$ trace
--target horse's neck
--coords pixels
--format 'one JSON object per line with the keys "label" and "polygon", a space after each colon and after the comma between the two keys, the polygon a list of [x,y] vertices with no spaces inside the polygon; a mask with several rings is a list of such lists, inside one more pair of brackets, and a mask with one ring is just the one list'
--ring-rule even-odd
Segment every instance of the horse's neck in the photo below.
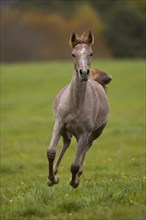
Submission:
{"label": "horse's neck", "polygon": [[71,82],[70,93],[70,97],[71,105],[73,105],[76,110],[84,106],[84,104],[86,93],[87,85],[87,81],[81,82],[79,79],[79,78],[78,74],[74,71],[74,74]]}

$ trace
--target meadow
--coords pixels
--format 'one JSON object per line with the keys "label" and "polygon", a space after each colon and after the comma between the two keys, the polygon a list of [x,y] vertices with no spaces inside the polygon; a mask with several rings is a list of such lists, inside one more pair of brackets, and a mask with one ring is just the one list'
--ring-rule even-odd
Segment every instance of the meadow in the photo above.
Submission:
{"label": "meadow", "polygon": [[[93,220],[144,220],[146,216],[145,209],[145,201],[146,203],[145,190],[146,177],[145,168],[145,100],[145,60],[94,60],[92,68],[97,67],[111,74],[113,79],[107,90],[110,103],[110,115],[108,124],[100,138],[96,140],[87,155],[84,167],[84,172],[81,178],[80,185],[77,189],[73,189],[69,184],[70,176],[70,166],[74,158],[76,149],[76,141],[73,139],[70,147],[66,153],[60,166],[58,175],[60,179],[59,184],[49,188],[47,184],[48,166],[46,154],[51,136],[54,120],[52,109],[55,96],[62,87],[69,83],[72,76],[73,65],[72,62],[64,62],[58,61],[54,62],[5,64],[1,65],[1,196],[1,220],[23,220],[27,219],[34,220],[80,220],[84,219]],[[60,141],[57,147],[57,153],[61,146],[62,142]]]}

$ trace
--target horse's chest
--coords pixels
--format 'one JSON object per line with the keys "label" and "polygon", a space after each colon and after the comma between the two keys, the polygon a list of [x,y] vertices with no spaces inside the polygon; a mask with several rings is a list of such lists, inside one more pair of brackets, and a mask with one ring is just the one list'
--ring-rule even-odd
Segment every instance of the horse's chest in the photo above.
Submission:
{"label": "horse's chest", "polygon": [[84,132],[87,128],[88,126],[89,128],[89,123],[87,119],[88,118],[84,119],[86,118],[81,115],[75,114],[70,115],[72,114],[69,114],[65,117],[64,122],[66,129],[74,135],[76,136],[80,134],[80,133],[84,133]]}

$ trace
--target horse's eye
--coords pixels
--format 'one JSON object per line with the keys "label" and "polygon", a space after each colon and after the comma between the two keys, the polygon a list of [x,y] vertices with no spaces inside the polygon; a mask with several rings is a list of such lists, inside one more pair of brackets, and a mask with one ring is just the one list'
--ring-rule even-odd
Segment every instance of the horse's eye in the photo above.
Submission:
{"label": "horse's eye", "polygon": [[72,53],[72,57],[75,57],[75,54]]}
{"label": "horse's eye", "polygon": [[93,56],[93,53],[91,53],[90,56]]}

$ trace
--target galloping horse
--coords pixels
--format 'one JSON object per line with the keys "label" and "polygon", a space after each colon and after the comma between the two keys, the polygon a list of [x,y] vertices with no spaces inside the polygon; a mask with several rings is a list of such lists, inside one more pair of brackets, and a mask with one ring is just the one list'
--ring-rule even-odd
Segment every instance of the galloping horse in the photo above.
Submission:
{"label": "galloping horse", "polygon": [[[90,69],[91,59],[93,54],[91,46],[94,42],[94,38],[92,32],[89,31],[88,36],[82,35],[80,37],[73,33],[70,39],[70,43],[72,50],[72,54],[74,65],[74,73],[70,84],[65,87],[57,96],[54,104],[55,122],[51,141],[47,153],[48,160],[49,164],[49,168],[48,185],[51,186],[58,183],[60,181],[56,175],[57,174],[59,165],[64,154],[70,144],[72,135],[74,135],[77,141],[77,148],[75,157],[74,161],[71,166],[70,170],[72,174],[70,185],[74,188],[78,187],[79,183],[79,178],[83,171],[83,163],[87,152],[91,146],[93,141],[98,138],[101,134],[107,122],[108,118],[109,109],[109,105],[104,86],[111,81],[111,76],[101,71],[95,70],[90,73]],[[63,138],[63,146],[61,150],[57,161],[55,166],[53,167],[54,162],[56,153],[56,146],[61,135]]]}

